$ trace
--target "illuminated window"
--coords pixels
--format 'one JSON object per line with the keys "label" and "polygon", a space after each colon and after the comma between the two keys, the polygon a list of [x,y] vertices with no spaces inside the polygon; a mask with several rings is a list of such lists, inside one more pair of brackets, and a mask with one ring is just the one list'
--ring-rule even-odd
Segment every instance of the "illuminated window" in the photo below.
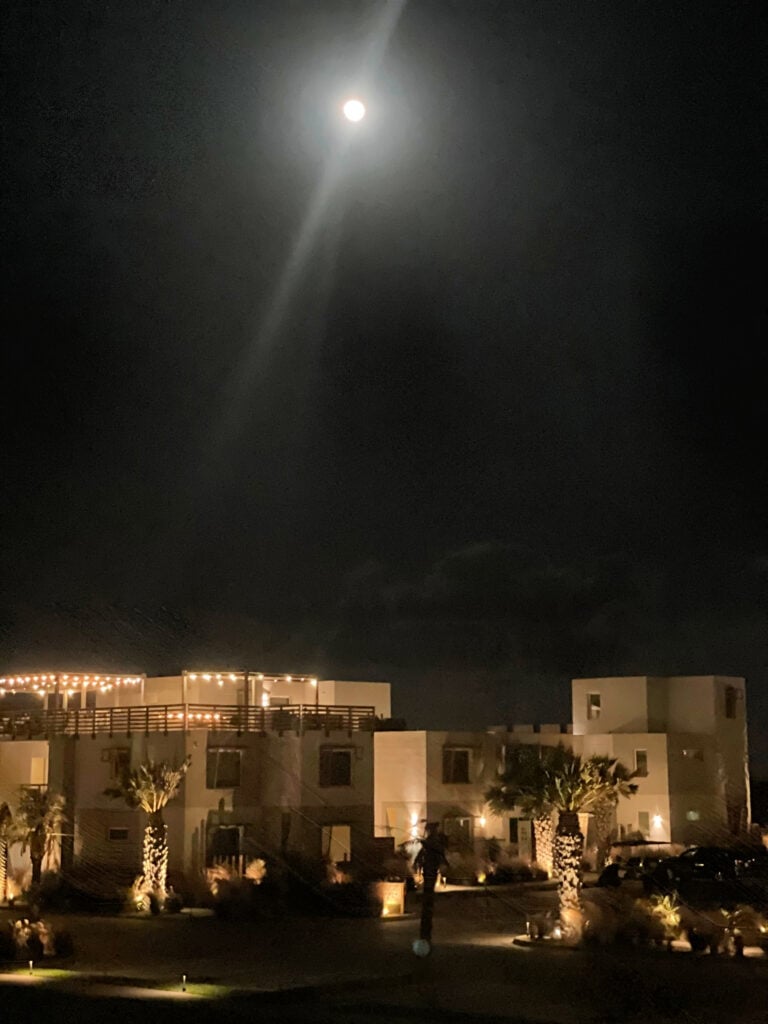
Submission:
{"label": "illuminated window", "polygon": [[235,788],[240,785],[241,769],[241,750],[229,748],[209,748],[207,752],[206,769],[206,785],[207,789],[228,788]]}
{"label": "illuminated window", "polygon": [[601,708],[601,693],[587,693],[587,718],[590,720],[596,720],[600,718]]}
{"label": "illuminated window", "polygon": [[695,809],[691,809],[686,812],[686,819],[692,822],[700,820],[700,812]]}
{"label": "illuminated window", "polygon": [[351,786],[352,782],[352,752],[350,748],[346,748],[325,746],[320,749],[319,778],[319,786],[326,787]]}
{"label": "illuminated window", "polygon": [[30,784],[34,786],[45,786],[47,783],[47,761],[45,757],[32,757],[30,760]]}
{"label": "illuminated window", "polygon": [[648,758],[646,749],[635,749],[635,775],[639,777],[646,777],[648,774]]}
{"label": "illuminated window", "polygon": [[443,784],[468,784],[470,780],[470,752],[469,748],[451,747],[444,747],[443,752]]}
{"label": "illuminated window", "polygon": [[335,863],[349,861],[351,856],[351,827],[347,824],[338,824],[323,827],[321,838],[323,856]]}

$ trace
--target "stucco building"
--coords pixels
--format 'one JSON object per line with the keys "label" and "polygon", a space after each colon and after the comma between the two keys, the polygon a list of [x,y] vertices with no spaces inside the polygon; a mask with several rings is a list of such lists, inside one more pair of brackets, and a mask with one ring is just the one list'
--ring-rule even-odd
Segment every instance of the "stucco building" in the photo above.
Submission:
{"label": "stucco building", "polygon": [[192,760],[180,794],[166,810],[171,870],[195,872],[220,859],[236,861],[268,852],[293,851],[345,860],[365,855],[373,842],[373,734],[376,718],[390,716],[390,684],[316,679],[302,675],[204,671],[154,678],[63,673],[8,677],[0,679],[0,799],[14,803],[20,785],[46,785],[65,796],[70,818],[60,846],[62,862],[92,865],[95,871],[133,870],[139,862],[144,823],[141,814],[104,795],[124,771],[148,759],[179,763],[188,755]]}
{"label": "stucco building", "polygon": [[[180,795],[167,809],[171,870],[197,871],[219,858],[238,859],[273,851],[298,851],[339,861],[367,856],[377,837],[399,845],[421,834],[425,820],[440,821],[457,849],[483,851],[489,840],[526,859],[534,855],[531,823],[519,814],[492,815],[484,800],[511,744],[565,744],[581,755],[602,754],[618,758],[636,773],[637,795],[618,804],[615,824],[617,838],[641,835],[653,841],[689,844],[743,831],[750,822],[745,680],[718,676],[600,678],[573,680],[571,724],[497,726],[482,731],[378,730],[379,720],[391,718],[390,684],[244,671],[188,671],[172,676],[47,673],[0,677],[0,802],[14,803],[20,786],[49,786],[65,795],[70,817],[60,845],[63,861],[94,865],[94,871],[131,870],[138,864],[144,823],[140,814],[103,795],[124,770],[150,758],[179,762],[189,755],[192,762]],[[590,821],[585,815],[581,825],[590,842]]]}
{"label": "stucco building", "polygon": [[[598,754],[617,758],[635,773],[636,795],[618,804],[615,825],[616,838],[640,836],[652,841],[687,845],[745,831],[750,821],[748,762],[744,679],[717,676],[643,677],[638,676],[572,680],[572,722],[567,724],[501,726],[478,732],[413,731],[375,734],[375,819],[377,835],[394,837],[396,843],[406,842],[423,820],[443,821],[447,833],[458,834],[463,845],[481,853],[488,840],[494,840],[525,859],[533,854],[531,822],[516,813],[492,815],[484,796],[504,762],[505,748],[517,744],[563,744],[585,757]],[[581,822],[589,847],[592,837],[588,815]]]}

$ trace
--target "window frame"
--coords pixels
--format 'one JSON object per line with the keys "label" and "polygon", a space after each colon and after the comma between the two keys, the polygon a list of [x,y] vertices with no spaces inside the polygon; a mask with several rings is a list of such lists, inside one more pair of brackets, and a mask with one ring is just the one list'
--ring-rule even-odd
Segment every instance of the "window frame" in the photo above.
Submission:
{"label": "window frame", "polygon": [[[454,744],[445,744],[442,749],[442,777],[443,785],[469,785],[472,781],[472,748],[466,745]],[[457,762],[456,755],[462,754],[466,759],[466,771],[461,773],[455,771],[456,764],[462,762]],[[457,774],[465,775],[467,777],[456,778]]]}
{"label": "window frame", "polygon": [[109,764],[110,779],[113,781],[121,781],[130,770],[131,764],[131,756],[132,752],[131,747],[121,746],[104,747],[101,752],[101,762]]}
{"label": "window frame", "polygon": [[[647,778],[649,773],[648,760],[648,752],[647,748],[635,748],[634,755],[634,775],[638,778]],[[638,755],[643,755],[644,762],[645,762],[643,771],[640,766]]]}
{"label": "window frame", "polygon": [[[354,748],[350,745],[324,744],[319,748],[318,767],[318,785],[322,788],[344,788],[353,786],[353,777],[352,768]],[[346,759],[347,768],[342,774],[337,771],[340,761],[334,760],[342,754]],[[340,774],[344,776],[345,781],[339,781]]]}
{"label": "window frame", "polygon": [[[206,790],[236,789],[242,784],[242,748],[238,747],[216,746],[209,746],[206,750]],[[220,781],[220,754],[230,754],[237,755],[237,782]],[[213,761],[215,768],[211,771],[212,755],[216,755]]]}
{"label": "window frame", "polygon": [[[602,711],[602,693],[597,691],[587,692],[587,721],[596,721],[600,719]],[[597,702],[593,702],[593,698],[597,698]]]}
{"label": "window frame", "polygon": [[724,693],[724,717],[729,720],[734,720],[738,718],[738,709],[739,697],[741,692],[738,688],[731,685],[726,685]]}

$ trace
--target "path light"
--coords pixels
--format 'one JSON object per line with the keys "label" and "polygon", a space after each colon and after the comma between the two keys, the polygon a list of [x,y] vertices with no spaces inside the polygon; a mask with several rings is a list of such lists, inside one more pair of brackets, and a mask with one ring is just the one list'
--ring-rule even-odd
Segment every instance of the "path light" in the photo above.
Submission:
{"label": "path light", "polygon": [[186,988],[187,976],[186,974],[182,974],[182,984],[181,988],[182,992],[186,992]]}
{"label": "path light", "polygon": [[32,975],[33,973],[33,960],[30,959],[28,962],[29,966],[29,974]]}

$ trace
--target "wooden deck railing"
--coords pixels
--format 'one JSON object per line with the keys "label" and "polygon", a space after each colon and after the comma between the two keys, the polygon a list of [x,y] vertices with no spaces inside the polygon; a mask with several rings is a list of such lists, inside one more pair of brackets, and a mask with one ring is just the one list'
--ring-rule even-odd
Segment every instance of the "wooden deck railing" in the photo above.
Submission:
{"label": "wooden deck railing", "polygon": [[270,708],[230,705],[177,704],[69,710],[52,710],[0,712],[0,739],[46,739],[52,736],[70,736],[123,735],[179,732],[195,729],[242,733],[294,733],[299,736],[311,730],[356,732],[374,730],[375,710],[372,706],[325,705],[290,705]]}

